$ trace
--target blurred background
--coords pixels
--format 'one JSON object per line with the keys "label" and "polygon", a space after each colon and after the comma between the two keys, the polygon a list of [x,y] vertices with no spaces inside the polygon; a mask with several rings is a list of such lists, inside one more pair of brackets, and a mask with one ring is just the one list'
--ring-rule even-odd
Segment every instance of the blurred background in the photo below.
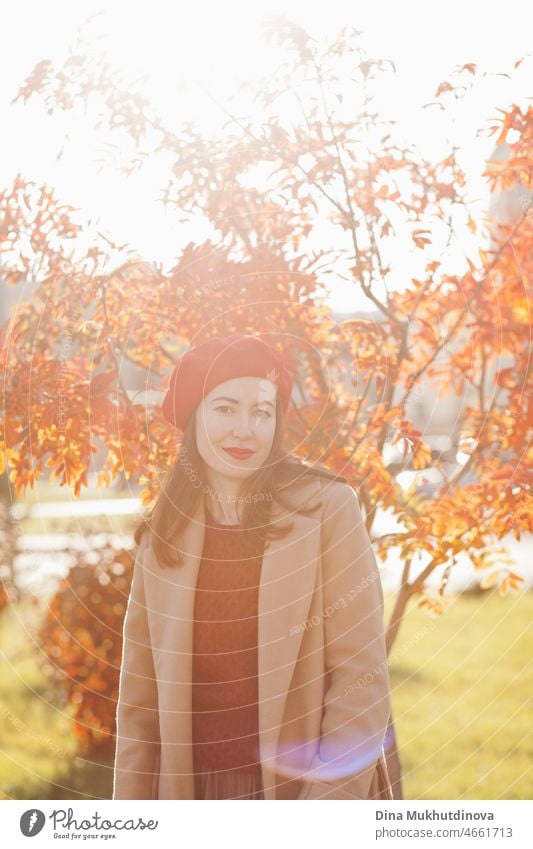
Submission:
{"label": "blurred background", "polygon": [[[327,355],[334,440],[306,440],[297,428],[317,426],[316,406],[326,392],[305,360],[294,400],[306,419],[291,422],[303,453],[345,474],[350,462],[376,549],[386,596],[394,722],[405,799],[532,798],[531,684],[532,561],[530,480],[531,388],[527,235],[531,229],[531,187],[526,168],[532,128],[526,86],[531,78],[531,54],[521,3],[483,3],[410,4],[196,3],[179,13],[156,1],[143,9],[120,3],[69,2],[50,5],[22,1],[4,15],[0,113],[4,130],[0,163],[0,322],[3,328],[2,474],[0,478],[0,798],[110,798],[112,787],[113,737],[121,626],[131,579],[132,531],[174,447],[171,437],[152,427],[172,357],[186,346],[200,324],[210,336],[212,315],[229,315],[236,298],[229,285],[244,262],[255,272],[267,261],[282,279],[282,296],[307,305],[307,313],[282,329]],[[316,162],[306,181],[347,201],[347,210],[306,219],[302,191],[271,191],[257,139],[265,128],[295,126],[294,109],[307,107],[307,86],[319,80],[318,111],[307,111],[308,149],[301,134],[283,140],[289,165],[312,151]],[[375,421],[394,409],[406,370],[383,377],[378,355],[362,364],[362,336],[393,339],[391,314],[410,316],[422,304],[428,312],[401,355],[411,350],[416,368],[430,350],[433,374],[424,369],[399,407],[403,417],[397,433],[382,432]],[[69,431],[77,416],[73,388],[91,374],[89,363],[114,365],[122,399],[138,416],[107,438],[95,414],[86,442]],[[381,189],[364,181],[377,160],[385,173],[383,141],[391,127],[421,200],[408,207],[399,175],[404,230],[391,212],[395,239],[391,240],[374,206]],[[116,269],[130,263],[129,301],[112,301],[107,332],[117,343],[107,360],[99,360],[101,318],[87,282],[106,279],[113,299]],[[144,304],[162,310],[177,336],[156,363],[143,346],[144,325],[121,325],[121,315],[142,316]],[[56,451],[63,398],[43,364],[47,341],[63,348],[45,363],[71,363],[64,394],[71,456]],[[444,177],[436,199],[430,198],[430,163],[443,163],[453,153],[450,207],[445,206]],[[345,434],[346,411],[357,397],[369,368],[362,419],[375,426]],[[283,231],[258,226],[266,196],[288,212]],[[483,510],[501,491],[516,501],[514,509],[485,521]],[[374,221],[354,266],[345,235]],[[288,285],[300,257],[323,260],[305,265],[304,299]],[[250,147],[226,136],[228,124],[258,133]],[[470,317],[453,336],[445,320],[469,303]],[[423,335],[436,321],[436,305],[450,344]],[[222,153],[226,157],[218,185],[204,164]],[[172,292],[188,293],[190,312],[170,310]],[[87,300],[76,309],[75,273],[82,274]],[[354,199],[338,178],[344,163],[351,188],[362,178]],[[368,169],[358,160],[359,128],[366,143]],[[252,310],[238,327],[255,328],[258,317]],[[215,265],[201,249],[212,242],[218,251]],[[167,300],[140,298],[163,286]],[[200,256],[199,271],[192,284],[186,273]],[[238,290],[244,309],[256,289]],[[440,522],[425,538],[427,522],[439,514]],[[294,249],[277,253],[282,236]],[[36,424],[35,408],[52,412]],[[371,239],[379,234],[385,241],[381,253]],[[388,362],[402,363],[391,347]],[[145,427],[154,443],[138,438]]]}

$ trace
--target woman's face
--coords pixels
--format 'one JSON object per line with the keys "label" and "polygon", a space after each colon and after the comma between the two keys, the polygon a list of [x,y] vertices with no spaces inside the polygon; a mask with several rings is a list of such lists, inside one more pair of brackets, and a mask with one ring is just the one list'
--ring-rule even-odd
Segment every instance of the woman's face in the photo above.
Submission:
{"label": "woman's face", "polygon": [[[197,449],[200,455],[208,467],[222,476],[235,480],[245,479],[263,465],[271,451],[276,425],[276,402],[277,386],[270,381],[259,377],[247,376],[232,379],[218,385],[205,396],[195,411]],[[236,449],[233,454],[226,449]]]}

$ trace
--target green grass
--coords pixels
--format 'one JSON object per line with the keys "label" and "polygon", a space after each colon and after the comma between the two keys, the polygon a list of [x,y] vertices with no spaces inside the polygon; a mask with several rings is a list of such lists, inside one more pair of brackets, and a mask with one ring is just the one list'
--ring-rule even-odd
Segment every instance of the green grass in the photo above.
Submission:
{"label": "green grass", "polygon": [[80,496],[76,498],[72,489],[67,486],[62,486],[56,481],[52,483],[46,478],[39,478],[32,488],[27,488],[24,494],[20,494],[20,501],[26,503],[66,501],[70,502],[94,499],[125,497],[138,497],[141,488],[136,484],[134,485],[127,481],[122,481],[121,486],[97,487],[94,483],[81,489]]}
{"label": "green grass", "polygon": [[[414,607],[409,608],[390,658],[394,721],[400,750],[404,799],[530,799],[533,795],[533,751],[531,638],[533,618],[533,592],[501,598],[493,593],[460,596],[442,617],[433,618]],[[22,606],[0,614],[0,648],[11,661],[0,656],[0,733],[3,747],[0,762],[0,799],[41,799],[111,798],[112,764],[91,763],[76,756],[70,718],[54,706],[54,693],[37,667],[37,651],[25,629],[35,624],[35,614],[29,606]],[[386,616],[390,611],[393,599],[386,597]]]}
{"label": "green grass", "polygon": [[120,533],[132,534],[141,516],[124,515],[111,515],[66,517],[49,518],[43,519],[26,517],[20,520],[19,525],[22,533],[35,534],[46,534],[65,533],[79,534],[83,536],[105,533],[109,534]]}
{"label": "green grass", "polygon": [[[19,527],[22,533],[56,533],[67,532],[71,533],[132,532],[138,520],[138,516],[129,514],[117,515],[104,513],[97,516],[81,516],[46,518],[42,519],[26,517],[19,520]],[[20,499],[28,508],[37,503],[53,503],[68,502],[72,504],[92,500],[135,498],[140,496],[141,488],[137,485],[131,485],[127,482],[122,482],[123,488],[119,491],[116,487],[98,488],[93,485],[82,489],[79,499],[75,497],[71,489],[66,486],[61,487],[57,482],[52,484],[47,480],[38,480],[33,489],[27,489],[25,495]]]}
{"label": "green grass", "polygon": [[[462,594],[441,617],[430,617],[415,607],[409,608],[390,657],[393,715],[401,758],[404,794],[407,799],[530,799],[533,795],[533,730],[532,697],[533,663],[531,657],[533,626],[533,593],[525,592],[505,598],[491,592],[479,595]],[[393,600],[386,598],[386,616]]]}

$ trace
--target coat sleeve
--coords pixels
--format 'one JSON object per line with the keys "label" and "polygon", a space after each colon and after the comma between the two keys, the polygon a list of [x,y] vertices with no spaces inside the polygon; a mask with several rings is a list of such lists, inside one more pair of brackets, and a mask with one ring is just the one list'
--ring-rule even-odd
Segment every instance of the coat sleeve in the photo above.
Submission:
{"label": "coat sleeve", "polygon": [[113,799],[148,799],[157,798],[160,749],[157,686],[150,641],[145,598],[143,570],[143,554],[146,549],[148,535],[146,531],[141,540],[135,560],[131,588],[124,622],[122,656],[116,718],[116,749],[114,771]]}
{"label": "coat sleeve", "polygon": [[305,775],[299,799],[367,799],[379,759],[382,754],[390,712],[390,688],[383,618],[383,594],[379,572],[354,489],[348,484],[334,482],[322,518],[322,569],[324,608],[323,613],[325,681],[324,703],[318,751]]}

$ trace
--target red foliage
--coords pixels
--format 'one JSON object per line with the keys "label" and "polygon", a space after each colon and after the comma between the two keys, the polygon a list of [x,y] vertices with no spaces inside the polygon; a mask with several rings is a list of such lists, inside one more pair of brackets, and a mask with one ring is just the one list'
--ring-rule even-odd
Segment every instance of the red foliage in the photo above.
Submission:
{"label": "red foliage", "polygon": [[112,757],[114,750],[115,716],[122,648],[122,627],[132,575],[133,557],[127,550],[117,551],[109,547],[101,550],[101,561],[96,567],[81,562],[72,567],[67,577],[61,581],[51,603],[39,636],[44,661],[43,670],[52,680],[59,695],[59,704],[72,714],[74,731],[79,739],[79,751],[86,754],[94,750],[104,757]]}

